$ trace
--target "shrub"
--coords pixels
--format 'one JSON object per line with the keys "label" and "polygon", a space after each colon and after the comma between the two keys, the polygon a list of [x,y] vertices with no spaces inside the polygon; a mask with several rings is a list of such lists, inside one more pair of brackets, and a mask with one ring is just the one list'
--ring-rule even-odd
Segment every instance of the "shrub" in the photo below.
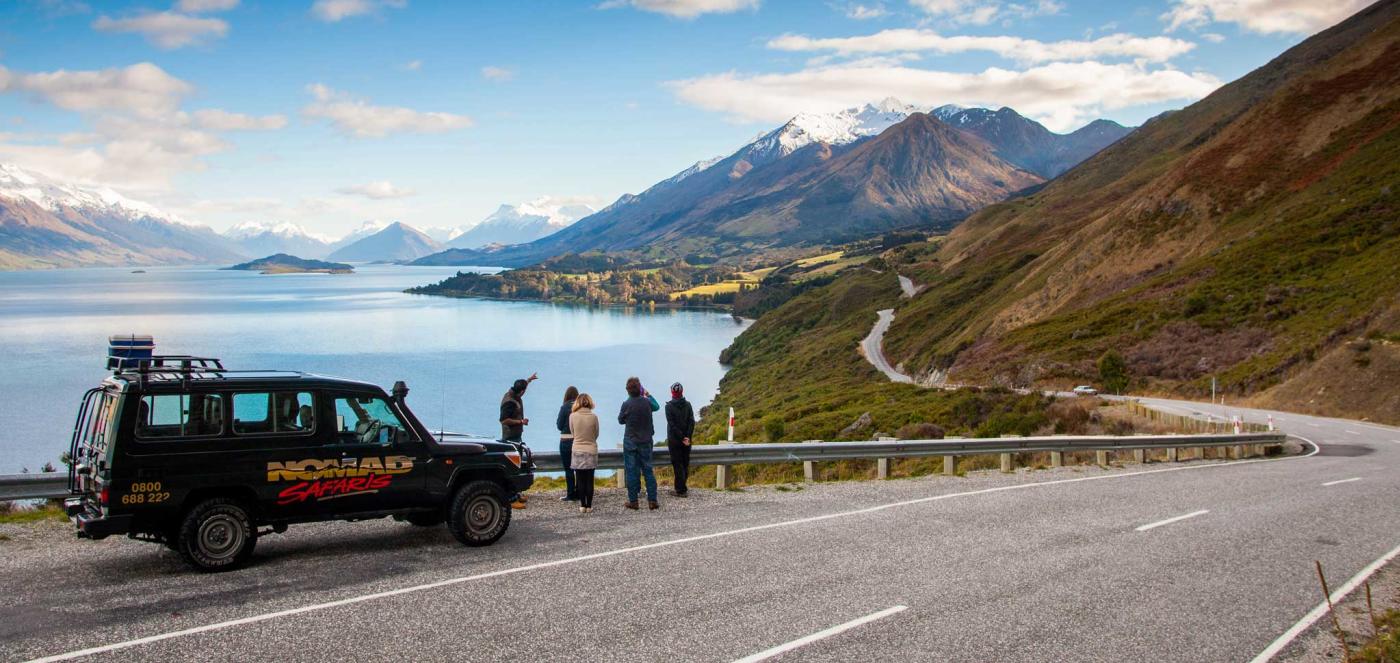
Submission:
{"label": "shrub", "polygon": [[1109,350],[1100,357],[1097,365],[1102,386],[1108,393],[1120,394],[1126,391],[1129,382],[1126,362],[1120,353],[1114,350]]}
{"label": "shrub", "polygon": [[1091,417],[1090,413],[1084,405],[1076,401],[1060,401],[1051,405],[1047,410],[1047,416],[1053,422],[1055,434],[1085,435]]}
{"label": "shrub", "polygon": [[901,440],[924,439],[942,439],[946,436],[943,428],[936,424],[928,422],[922,422],[920,423],[912,423],[906,424],[897,429],[895,436]]}
{"label": "shrub", "polygon": [[770,442],[777,442],[781,441],[785,434],[785,423],[783,419],[776,415],[772,415],[763,419],[763,428],[766,438]]}

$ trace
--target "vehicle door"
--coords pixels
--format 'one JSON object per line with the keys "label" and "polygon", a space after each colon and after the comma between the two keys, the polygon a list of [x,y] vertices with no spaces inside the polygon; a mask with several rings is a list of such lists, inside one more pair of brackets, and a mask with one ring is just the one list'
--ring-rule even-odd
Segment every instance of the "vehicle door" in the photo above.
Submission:
{"label": "vehicle door", "polygon": [[112,487],[110,500],[135,512],[150,514],[173,514],[193,490],[202,488],[246,485],[249,474],[257,469],[250,459],[231,456],[224,424],[225,401],[221,394],[195,392],[145,393],[133,399],[134,411],[131,417],[134,442],[125,446],[126,467]]}
{"label": "vehicle door", "polygon": [[429,458],[426,447],[414,439],[411,431],[384,397],[377,395],[340,393],[331,395],[333,434],[331,446],[347,481],[319,499],[334,500],[337,512],[352,512],[397,509],[421,505],[427,498],[425,491],[425,465]]}
{"label": "vehicle door", "polygon": [[232,446],[240,450],[240,456],[253,459],[256,466],[246,479],[255,489],[264,512],[274,519],[294,519],[316,515],[321,508],[314,495],[322,481],[339,478],[339,458],[328,447],[328,441],[332,439],[325,416],[319,416],[323,407],[317,394],[308,390],[259,389],[230,394]]}

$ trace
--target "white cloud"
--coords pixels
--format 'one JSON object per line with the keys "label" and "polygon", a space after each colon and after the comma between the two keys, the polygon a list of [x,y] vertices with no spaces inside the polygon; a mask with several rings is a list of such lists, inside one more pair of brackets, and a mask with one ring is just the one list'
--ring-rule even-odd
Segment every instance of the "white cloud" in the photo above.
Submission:
{"label": "white cloud", "polygon": [[1010,106],[1056,130],[1068,130],[1105,111],[1168,101],[1195,101],[1221,85],[1216,77],[1203,73],[1190,74],[1172,69],[1148,69],[1140,64],[1110,64],[1090,61],[1048,64],[1021,71],[989,68],[977,74],[916,69],[901,65],[852,63],[807,69],[791,73],[746,75],[732,72],[667,83],[682,101],[710,110],[724,112],[741,121],[782,122],[801,112],[828,112],[892,96],[917,105],[931,107],[947,103],[988,107]]}
{"label": "white cloud", "polygon": [[91,130],[69,132],[57,135],[37,134],[0,138],[0,157],[43,171],[62,174],[66,178],[136,191],[156,191],[168,188],[173,175],[204,168],[204,158],[232,148],[219,134],[231,130],[276,129],[286,125],[286,118],[276,115],[257,117],[215,109],[203,109],[189,114],[179,109],[185,98],[192,93],[194,87],[147,62],[126,67],[91,71],[11,72],[0,66],[0,92],[30,95],[57,108],[77,112],[91,125]]}
{"label": "white cloud", "polygon": [[402,67],[404,70],[411,71],[420,71],[422,66],[422,60],[413,60],[405,63]]}
{"label": "white cloud", "polygon": [[37,96],[62,109],[82,112],[99,111],[115,111],[147,116],[152,116],[174,112],[184,97],[193,91],[193,86],[150,63],[139,63],[122,68],[82,71],[59,70],[52,72],[13,75],[0,66],[0,91],[22,91]]}
{"label": "white cloud", "polygon": [[147,13],[127,18],[115,19],[105,16],[100,17],[91,25],[94,29],[103,32],[137,33],[142,35],[149,43],[164,49],[174,49],[202,43],[208,40],[225,36],[228,31],[228,23],[220,19],[203,17],[196,17],[167,11]]}
{"label": "white cloud", "polygon": [[368,183],[340,188],[336,190],[340,194],[361,196],[371,199],[377,200],[403,198],[414,195],[415,191],[411,189],[400,188],[388,181],[375,181]]}
{"label": "white cloud", "polygon": [[473,123],[469,117],[445,112],[423,112],[403,107],[375,106],[319,84],[313,84],[307,88],[314,98],[314,102],[302,109],[303,116],[328,120],[341,133],[357,137],[383,137],[392,133],[414,132],[419,133],[439,133],[471,127]]}
{"label": "white cloud", "polygon": [[202,13],[228,11],[234,9],[240,4],[240,0],[179,0],[174,8],[187,13]]}
{"label": "white cloud", "polygon": [[316,0],[311,8],[311,13],[320,20],[328,22],[338,22],[344,19],[373,13],[382,8],[402,9],[407,6],[407,0]]}
{"label": "white cloud", "polygon": [[801,35],[784,35],[768,42],[768,48],[790,51],[831,51],[843,55],[882,53],[905,53],[928,51],[945,54],[973,51],[987,51],[1015,61],[1031,63],[1072,60],[1087,60],[1108,57],[1136,58],[1152,62],[1162,62],[1190,51],[1196,46],[1188,41],[1160,36],[1146,38],[1125,34],[1113,34],[1089,41],[1068,40],[1053,42],[1045,42],[1013,36],[944,36],[927,29],[892,29],[865,36],[835,38],[813,38]]}
{"label": "white cloud", "polygon": [[1236,23],[1251,31],[1264,34],[1285,33],[1308,35],[1333,25],[1372,4],[1373,0],[1174,0],[1173,7],[1160,17],[1168,23],[1167,31],[1173,31],[1183,27],[1199,28],[1214,22],[1227,22]]}
{"label": "white cloud", "polygon": [[489,80],[496,81],[507,81],[511,80],[515,77],[515,73],[512,69],[494,66],[485,66],[481,68],[481,75]]}
{"label": "white cloud", "polygon": [[1021,18],[1058,14],[1063,11],[1064,5],[1056,0],[1036,0],[1032,2],[1003,4],[1000,0],[910,0],[911,5],[932,16],[944,19],[956,24],[986,25],[998,19]]}
{"label": "white cloud", "polygon": [[650,12],[664,14],[681,19],[692,19],[706,13],[729,13],[758,8],[760,0],[606,0],[597,6],[601,9],[628,7]]}
{"label": "white cloud", "polygon": [[218,109],[203,109],[192,112],[196,123],[203,128],[217,131],[260,130],[277,130],[285,127],[287,123],[286,117],[281,115],[254,116],[226,111]]}
{"label": "white cloud", "polygon": [[856,20],[868,20],[880,18],[888,15],[889,13],[883,5],[877,4],[869,6],[861,4],[854,4],[847,7],[845,13],[846,17]]}
{"label": "white cloud", "polygon": [[1223,43],[1227,38],[1223,35],[1218,33],[1203,33],[1199,36],[1206,41],[1213,43]]}

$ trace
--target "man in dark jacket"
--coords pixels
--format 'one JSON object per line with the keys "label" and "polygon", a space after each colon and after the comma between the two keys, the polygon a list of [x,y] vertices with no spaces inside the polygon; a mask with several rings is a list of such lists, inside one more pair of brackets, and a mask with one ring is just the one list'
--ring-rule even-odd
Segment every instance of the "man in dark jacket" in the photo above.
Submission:
{"label": "man in dark jacket", "polygon": [[[523,396],[530,383],[539,378],[537,374],[533,374],[526,379],[517,379],[503,396],[501,400],[499,420],[502,431],[502,441],[524,446],[523,439],[523,427],[529,424],[529,419],[525,417],[523,406]],[[523,495],[517,493],[512,500],[512,507],[518,509],[525,508],[525,499]]]}
{"label": "man in dark jacket", "polygon": [[624,474],[628,496],[625,508],[637,510],[642,477],[645,479],[649,506],[653,510],[659,508],[656,482],[652,466],[652,452],[654,429],[652,414],[661,408],[656,400],[642,387],[638,377],[630,377],[625,385],[629,398],[622,404],[618,420],[624,427],[623,445],[624,459]]}
{"label": "man in dark jacket", "polygon": [[556,418],[556,427],[560,434],[559,450],[561,463],[566,483],[566,493],[559,501],[579,501],[579,496],[576,487],[575,476],[571,468],[573,437],[570,425],[570,417],[579,392],[577,388],[571,385],[565,390],[564,399]]}
{"label": "man in dark jacket", "polygon": [[691,445],[691,437],[694,431],[695,420],[692,405],[683,397],[683,385],[678,382],[671,386],[671,400],[666,403],[665,412],[667,423],[667,444],[674,475],[674,487],[677,497],[686,497],[688,490],[687,484]]}

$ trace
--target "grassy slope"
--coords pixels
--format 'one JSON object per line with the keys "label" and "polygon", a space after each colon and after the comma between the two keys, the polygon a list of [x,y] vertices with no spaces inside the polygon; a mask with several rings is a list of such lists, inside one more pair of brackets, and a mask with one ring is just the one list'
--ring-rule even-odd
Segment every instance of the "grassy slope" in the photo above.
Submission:
{"label": "grassy slope", "polygon": [[904,269],[930,288],[900,309],[886,345],[890,357],[922,370],[952,368],[954,380],[1013,383],[1068,383],[1093,375],[1093,360],[1109,347],[1125,352],[1140,388],[1196,394],[1208,388],[1210,372],[1238,393],[1253,393],[1282,381],[1350,335],[1395,333],[1379,317],[1400,290],[1400,212],[1393,188],[1400,182],[1400,45],[1396,3],[1387,1],[1362,18],[1297,47],[1271,64],[1188,109],[1159,119],[1031,197],[991,207],[958,228],[934,259]]}

